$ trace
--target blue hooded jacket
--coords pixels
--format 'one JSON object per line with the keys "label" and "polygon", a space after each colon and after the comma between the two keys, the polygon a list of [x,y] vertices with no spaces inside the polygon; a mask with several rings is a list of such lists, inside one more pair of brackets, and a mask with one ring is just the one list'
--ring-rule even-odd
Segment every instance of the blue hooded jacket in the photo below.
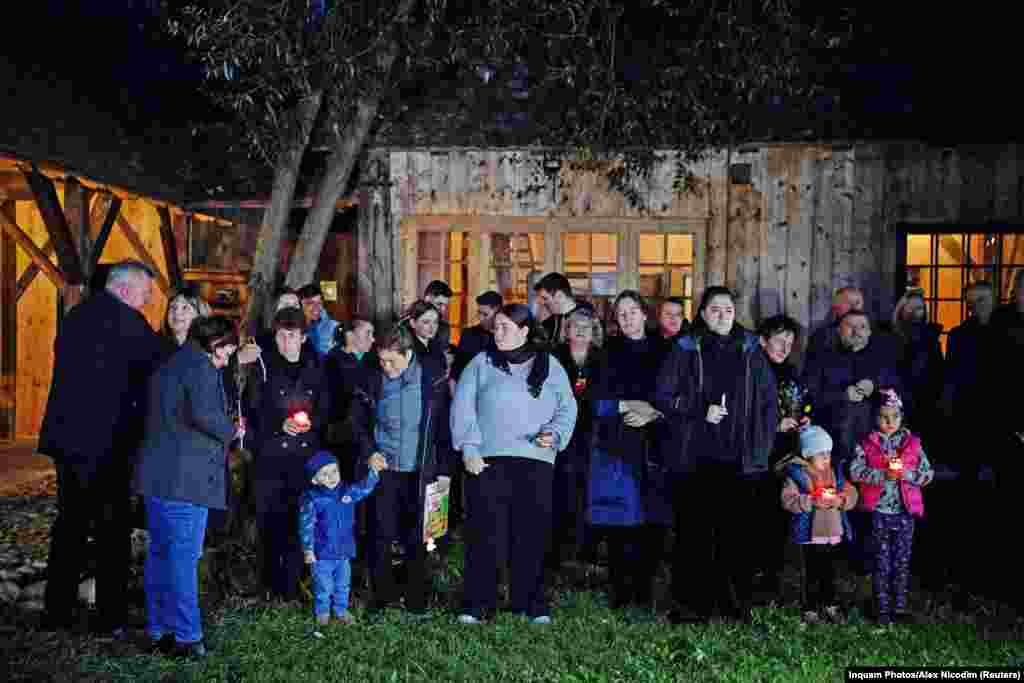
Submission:
{"label": "blue hooded jacket", "polygon": [[[330,560],[349,559],[356,557],[356,547],[354,535],[355,504],[373,492],[379,477],[372,467],[361,482],[347,485],[341,484],[332,489],[316,484],[310,483],[303,494],[299,514],[299,534],[303,552],[312,550],[318,560]],[[306,464],[307,480],[311,482],[321,468],[329,464],[337,464],[336,458],[325,451],[318,451]]]}

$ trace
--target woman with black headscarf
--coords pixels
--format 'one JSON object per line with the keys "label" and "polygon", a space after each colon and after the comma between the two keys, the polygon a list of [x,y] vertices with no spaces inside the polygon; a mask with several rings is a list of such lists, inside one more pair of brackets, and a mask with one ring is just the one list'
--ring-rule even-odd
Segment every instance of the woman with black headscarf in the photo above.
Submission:
{"label": "woman with black headscarf", "polygon": [[478,624],[486,611],[497,607],[496,575],[500,547],[510,548],[512,611],[527,616],[533,623],[546,624],[551,621],[544,599],[543,566],[551,526],[552,479],[556,454],[568,445],[576,422],[577,405],[564,368],[550,354],[529,341],[536,332],[534,319],[525,305],[505,305],[495,317],[495,346],[474,358],[464,370],[457,384],[451,419],[453,446],[463,454],[463,462],[468,474],[465,487],[469,516],[467,522],[465,586],[460,624]]}

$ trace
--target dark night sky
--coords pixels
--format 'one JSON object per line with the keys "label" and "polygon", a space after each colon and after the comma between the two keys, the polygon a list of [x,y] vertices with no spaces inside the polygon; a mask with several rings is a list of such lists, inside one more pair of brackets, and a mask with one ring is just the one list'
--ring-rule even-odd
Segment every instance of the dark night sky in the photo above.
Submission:
{"label": "dark night sky", "polygon": [[[848,115],[868,123],[864,128],[884,137],[903,136],[947,139],[967,142],[1019,137],[1014,103],[1016,48],[1019,41],[1008,9],[1004,15],[967,13],[965,4],[945,11],[939,2],[920,10],[879,3],[877,8],[858,9],[856,20],[860,34],[849,62],[832,67],[842,85],[842,106]],[[35,0],[27,11],[52,24],[52,35],[60,35],[62,50],[34,50],[12,54],[8,47],[8,58],[19,64],[30,64],[80,85],[75,92],[120,119],[125,129],[140,129],[155,123],[182,121],[197,102],[192,92],[199,73],[182,64],[171,47],[153,40],[153,8],[158,0]]]}

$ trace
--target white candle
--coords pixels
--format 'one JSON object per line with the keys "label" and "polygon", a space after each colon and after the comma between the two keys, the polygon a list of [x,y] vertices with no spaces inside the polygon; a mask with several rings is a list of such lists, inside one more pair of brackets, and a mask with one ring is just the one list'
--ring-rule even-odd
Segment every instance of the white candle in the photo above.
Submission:
{"label": "white candle", "polygon": [[308,427],[310,423],[309,417],[307,413],[303,411],[300,411],[293,416],[293,421],[297,424],[302,427]]}
{"label": "white candle", "polygon": [[721,407],[723,410],[726,409],[726,394],[724,393],[722,394],[721,403]]}

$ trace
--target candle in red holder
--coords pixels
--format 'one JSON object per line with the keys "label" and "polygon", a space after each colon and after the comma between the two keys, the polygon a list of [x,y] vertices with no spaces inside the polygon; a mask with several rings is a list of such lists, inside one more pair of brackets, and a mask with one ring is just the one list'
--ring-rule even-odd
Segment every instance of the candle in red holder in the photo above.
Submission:
{"label": "candle in red holder", "polygon": [[308,415],[305,411],[299,411],[292,416],[293,421],[300,427],[304,429],[309,428],[311,424],[310,419]]}
{"label": "candle in red holder", "polygon": [[836,492],[834,488],[825,488],[821,490],[821,496],[823,500],[832,500],[836,497]]}
{"label": "candle in red holder", "polygon": [[900,471],[903,469],[903,465],[902,460],[898,457],[894,457],[889,461],[888,468],[894,471]]}

